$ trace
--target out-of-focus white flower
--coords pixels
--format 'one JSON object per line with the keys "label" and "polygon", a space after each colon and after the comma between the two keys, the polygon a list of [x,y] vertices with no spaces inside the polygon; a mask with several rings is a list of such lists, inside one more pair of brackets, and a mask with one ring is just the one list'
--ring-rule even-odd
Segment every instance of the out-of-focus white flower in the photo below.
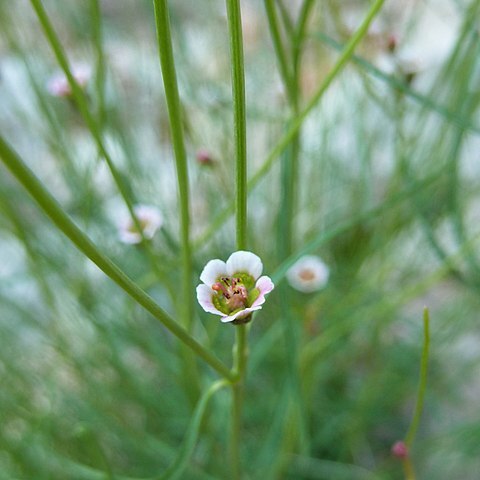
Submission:
{"label": "out-of-focus white flower", "polygon": [[286,273],[286,277],[290,285],[297,290],[306,293],[317,291],[325,287],[328,281],[329,275],[329,269],[326,264],[322,261],[320,257],[312,255],[305,255],[298,260]]}
{"label": "out-of-focus white flower", "polygon": [[221,321],[225,323],[230,322],[237,324],[250,322],[252,312],[260,310],[265,300],[265,295],[273,290],[274,284],[268,276],[260,276],[263,270],[263,264],[258,256],[248,251],[238,251],[231,254],[226,262],[216,259],[210,260],[203,269],[199,279],[204,283],[197,286],[197,298],[204,311],[222,316]]}
{"label": "out-of-focus white flower", "polygon": [[[70,97],[72,94],[72,90],[67,77],[63,72],[58,72],[50,78],[47,84],[47,89],[52,96],[61,97]],[[92,75],[92,72],[90,66],[83,64],[74,64],[71,68],[72,74],[78,85],[82,88],[86,87]]]}
{"label": "out-of-focus white flower", "polygon": [[[143,235],[147,239],[151,239],[163,223],[163,218],[157,207],[146,205],[136,205],[134,208],[134,212],[142,229]],[[129,244],[139,244],[142,240],[142,236],[138,230],[129,214],[119,222],[119,235],[121,242]]]}

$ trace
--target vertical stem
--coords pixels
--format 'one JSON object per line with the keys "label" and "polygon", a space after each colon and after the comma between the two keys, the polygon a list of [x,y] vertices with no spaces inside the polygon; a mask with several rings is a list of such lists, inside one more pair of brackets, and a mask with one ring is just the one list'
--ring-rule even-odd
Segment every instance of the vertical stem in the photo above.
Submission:
{"label": "vertical stem", "polygon": [[[232,89],[234,116],[235,157],[236,171],[236,232],[237,250],[247,249],[247,191],[246,120],[244,64],[240,4],[240,0],[226,0],[232,68]],[[234,480],[239,480],[241,476],[241,469],[240,440],[244,382],[247,358],[247,325],[236,325],[236,342],[234,350],[234,371],[238,379],[236,383],[232,385],[232,418],[230,446],[231,473]]]}
{"label": "vertical stem", "polygon": [[416,478],[415,473],[411,459],[408,457],[403,460],[403,468],[405,476],[405,480],[415,480]]}
{"label": "vertical stem", "polygon": [[143,230],[134,211],[134,207],[131,197],[132,193],[128,185],[125,181],[125,177],[118,170],[106,148],[104,143],[101,129],[101,125],[92,113],[89,108],[86,96],[74,77],[70,68],[68,59],[61,42],[55,31],[41,0],[29,0],[36,14],[41,26],[58,62],[66,77],[71,88],[74,99],[85,124],[93,138],[99,153],[104,159],[110,171],[113,180],[128,210],[133,223],[140,234],[142,238],[142,244],[152,263],[153,267],[161,278],[161,272],[156,262],[156,257],[150,247],[148,240],[145,238]]}
{"label": "vertical stem", "polygon": [[159,55],[170,122],[172,141],[175,157],[181,217],[182,266],[183,272],[182,290],[183,294],[183,322],[185,327],[191,327],[192,319],[192,265],[190,239],[189,191],[187,161],[183,133],[181,109],[171,39],[170,24],[167,4],[167,0],[154,0],[154,5]]}
{"label": "vertical stem", "polygon": [[[173,52],[170,27],[170,23],[167,0],[153,0],[155,15],[159,56],[169,117],[173,148],[175,157],[178,191],[180,205],[181,219],[180,231],[181,235],[182,279],[182,297],[179,303],[181,309],[180,314],[181,321],[185,329],[191,333],[192,327],[193,308],[192,285],[192,258],[190,240],[189,188],[187,160],[183,132],[181,109]],[[189,351],[184,350],[184,373],[182,377],[186,383],[186,388],[193,405],[200,391],[199,376],[196,372],[197,368],[194,358]]]}
{"label": "vertical stem", "polygon": [[[293,118],[299,114],[300,88],[300,69],[303,38],[310,8],[313,4],[310,0],[306,0],[302,7],[299,25],[287,35],[287,50],[282,43],[274,1],[270,0],[264,0],[269,27],[279,68]],[[292,138],[288,149],[284,151],[281,160],[281,173],[280,184],[281,198],[278,215],[278,253],[280,263],[292,254],[294,242],[294,223],[297,199],[297,191],[301,129]],[[290,302],[290,291],[287,285],[281,285],[280,298],[285,337],[287,378],[286,387],[291,391],[293,403],[292,413],[298,416],[298,423],[299,443],[301,454],[309,455],[308,425],[299,378],[298,353],[298,347],[300,339],[299,323],[295,321]],[[294,68],[290,69],[286,66],[292,64]],[[286,54],[291,50],[291,56]]]}
{"label": "vertical stem", "polygon": [[91,0],[91,12],[93,28],[92,30],[96,55],[96,79],[97,109],[97,116],[99,128],[103,131],[104,124],[106,119],[105,98],[105,84],[106,72],[102,41],[102,21],[100,0]]}
{"label": "vertical stem", "polygon": [[247,241],[247,168],[246,145],[246,121],[244,64],[242,38],[240,5],[239,0],[227,0],[227,11],[230,39],[230,44],[232,67],[232,88],[234,115],[234,128],[235,150],[236,172],[236,229],[237,249],[245,249]]}
{"label": "vertical stem", "polygon": [[418,428],[419,422],[423,408],[425,394],[427,381],[429,350],[430,341],[429,318],[429,311],[427,307],[425,307],[423,313],[423,321],[424,337],[420,368],[420,377],[416,404],[414,414],[410,426],[405,438],[406,445],[410,448],[414,439]]}

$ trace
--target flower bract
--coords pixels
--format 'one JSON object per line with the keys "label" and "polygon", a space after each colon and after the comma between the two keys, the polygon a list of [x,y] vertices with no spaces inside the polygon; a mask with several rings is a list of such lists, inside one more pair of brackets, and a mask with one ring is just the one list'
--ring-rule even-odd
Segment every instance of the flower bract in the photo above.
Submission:
{"label": "flower bract", "polygon": [[204,283],[197,286],[197,298],[203,309],[207,312],[222,316],[221,321],[225,323],[230,322],[237,324],[246,323],[250,320],[253,312],[261,309],[265,299],[265,295],[273,290],[274,284],[268,276],[261,276],[263,269],[263,264],[258,256],[248,251],[238,251],[233,253],[226,262],[218,259],[210,260],[203,269],[199,279]]}

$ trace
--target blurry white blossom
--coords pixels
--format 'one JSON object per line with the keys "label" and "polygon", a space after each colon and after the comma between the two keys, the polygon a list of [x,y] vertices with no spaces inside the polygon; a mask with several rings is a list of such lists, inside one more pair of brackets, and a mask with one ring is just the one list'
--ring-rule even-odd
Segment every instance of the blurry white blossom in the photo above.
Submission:
{"label": "blurry white blossom", "polygon": [[[63,72],[58,72],[50,78],[47,84],[47,89],[52,96],[59,97],[68,97],[72,95],[72,90],[67,77]],[[71,68],[72,75],[80,88],[85,88],[91,78],[92,74],[91,68],[85,64],[74,64]]]}
{"label": "blurry white blossom", "polygon": [[[156,232],[161,226],[163,222],[163,218],[157,207],[146,205],[135,205],[134,211],[145,238],[150,239],[154,236]],[[139,244],[142,240],[142,236],[138,230],[130,215],[128,215],[119,222],[119,238],[123,243],[132,244]]]}
{"label": "blurry white blossom", "polygon": [[286,277],[290,285],[295,289],[302,292],[307,293],[313,292],[324,288],[328,281],[329,275],[329,269],[326,264],[322,261],[320,257],[312,255],[305,255],[298,260],[286,273]]}

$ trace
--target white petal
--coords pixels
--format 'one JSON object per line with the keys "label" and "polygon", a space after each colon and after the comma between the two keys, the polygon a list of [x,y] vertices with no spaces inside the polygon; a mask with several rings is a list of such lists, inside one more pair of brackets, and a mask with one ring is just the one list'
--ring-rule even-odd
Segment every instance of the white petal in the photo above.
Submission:
{"label": "white petal", "polygon": [[204,268],[200,276],[200,280],[204,283],[210,287],[217,282],[218,277],[227,276],[227,268],[226,263],[218,259],[213,259],[208,262]]}
{"label": "white petal", "polygon": [[274,288],[274,284],[268,276],[261,276],[257,281],[255,287],[259,290],[260,294],[259,295],[252,304],[252,307],[256,307],[262,305],[265,301],[265,295],[271,292]]}
{"label": "white petal", "polygon": [[222,316],[225,314],[221,312],[213,305],[212,298],[214,291],[210,287],[204,284],[199,284],[196,289],[197,295],[197,299],[202,308],[207,312]]}
{"label": "white petal", "polygon": [[232,315],[228,316],[224,316],[221,320],[222,323],[226,323],[231,322],[238,318],[239,319],[246,317],[249,314],[255,311],[262,309],[262,307],[261,306],[257,306],[255,307],[250,307],[243,310],[239,311]]}
{"label": "white petal", "polygon": [[251,252],[245,251],[238,251],[233,253],[232,253],[226,263],[227,267],[227,271],[230,276],[232,276],[238,273],[247,273],[251,275],[256,281],[261,274],[263,269],[263,265],[259,257]]}
{"label": "white petal", "polygon": [[136,232],[131,231],[128,227],[129,226],[123,226],[119,228],[119,238],[121,242],[128,244],[140,244],[142,239],[140,234]]}
{"label": "white petal", "polygon": [[163,218],[160,212],[156,207],[147,205],[136,205],[134,208],[134,212],[140,222],[140,223],[144,224],[143,233],[146,238],[151,239],[163,223]]}

